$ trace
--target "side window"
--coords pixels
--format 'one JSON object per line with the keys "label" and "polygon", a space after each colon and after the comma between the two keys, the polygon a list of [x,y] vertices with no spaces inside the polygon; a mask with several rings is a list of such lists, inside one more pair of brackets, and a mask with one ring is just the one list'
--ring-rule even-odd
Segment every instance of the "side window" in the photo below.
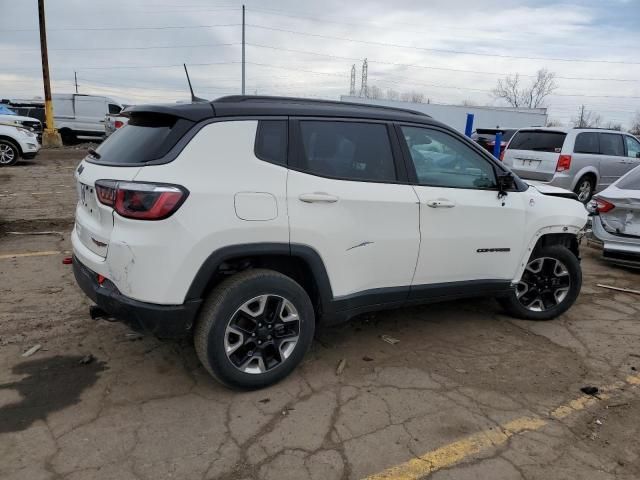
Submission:
{"label": "side window", "polygon": [[111,114],[118,114],[120,113],[122,109],[123,108],[118,105],[114,104],[108,104],[108,113]]}
{"label": "side window", "polygon": [[287,165],[288,123],[286,120],[260,120],[258,124],[254,151],[257,158],[274,164],[283,165]]}
{"label": "side window", "polygon": [[600,150],[598,133],[594,132],[584,132],[578,134],[575,141],[574,149],[574,153],[599,154]]}
{"label": "side window", "polygon": [[625,156],[623,140],[622,135],[618,134],[600,133],[600,152],[602,155],[619,156]]}
{"label": "side window", "polygon": [[441,131],[417,127],[402,126],[401,128],[416,171],[419,185],[460,188],[479,189],[495,188],[496,184],[495,172],[490,162],[473,149],[454,137]]}
{"label": "side window", "polygon": [[626,142],[627,154],[628,157],[636,158],[640,158],[640,142],[631,136],[625,135],[624,137]]}
{"label": "side window", "polygon": [[300,127],[303,151],[302,168],[310,173],[349,180],[392,182],[397,179],[390,141],[386,125],[373,123],[329,121],[311,121],[301,120]]}

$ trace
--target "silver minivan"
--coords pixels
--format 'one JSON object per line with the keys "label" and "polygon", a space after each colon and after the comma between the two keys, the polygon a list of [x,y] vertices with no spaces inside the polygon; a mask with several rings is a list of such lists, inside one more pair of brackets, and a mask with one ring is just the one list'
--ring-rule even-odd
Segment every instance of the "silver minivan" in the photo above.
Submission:
{"label": "silver minivan", "polygon": [[622,176],[640,164],[640,142],[632,135],[613,130],[577,128],[567,129],[555,128],[529,128],[521,129],[513,135],[502,156],[503,162],[521,178],[535,182],[544,183],[574,191],[583,203],[589,202],[593,194],[606,188]]}

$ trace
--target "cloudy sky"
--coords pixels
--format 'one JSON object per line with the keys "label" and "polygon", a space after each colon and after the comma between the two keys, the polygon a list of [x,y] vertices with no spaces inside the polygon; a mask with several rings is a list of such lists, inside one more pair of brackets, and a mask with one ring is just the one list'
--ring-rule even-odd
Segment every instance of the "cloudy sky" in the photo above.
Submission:
{"label": "cloudy sky", "polygon": [[[640,106],[640,0],[554,2],[541,0],[362,0],[354,3],[343,0],[304,1],[294,0],[246,0],[247,93],[305,96],[337,99],[348,92],[351,66],[356,63],[358,91],[362,58],[368,58],[369,85],[401,92],[418,91],[435,103],[459,103],[466,100],[481,105],[504,105],[489,94],[500,76],[518,73],[528,82],[538,69],[546,68],[557,75],[558,89],[546,102],[551,118],[567,123],[582,103],[605,119],[628,126]],[[145,103],[188,99],[182,63],[188,64],[197,96],[208,98],[240,93],[241,51],[241,1],[232,0],[159,0],[110,0],[104,3],[79,0],[46,0],[49,55],[54,94],[73,92],[74,70],[77,74],[80,93],[104,94],[126,102]],[[0,0],[0,98],[30,98],[42,94],[36,0]]]}

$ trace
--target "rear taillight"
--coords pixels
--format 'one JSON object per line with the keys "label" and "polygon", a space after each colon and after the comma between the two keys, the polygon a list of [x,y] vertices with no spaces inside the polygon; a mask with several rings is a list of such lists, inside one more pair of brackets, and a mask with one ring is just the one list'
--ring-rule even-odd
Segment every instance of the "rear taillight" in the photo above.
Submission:
{"label": "rear taillight", "polygon": [[556,172],[560,172],[565,171],[570,169],[571,163],[571,155],[560,155],[558,159],[558,160],[556,168]]}
{"label": "rear taillight", "polygon": [[124,122],[120,121],[121,120],[116,120],[114,123],[115,128],[118,129],[124,126]]}
{"label": "rear taillight", "polygon": [[595,209],[598,213],[605,213],[610,211],[615,208],[614,204],[605,200],[601,198],[596,198],[595,201],[596,202]]}
{"label": "rear taillight", "polygon": [[161,220],[169,217],[180,207],[187,197],[189,192],[182,187],[176,185],[106,180],[97,180],[96,185],[96,191],[98,199],[102,204],[112,207],[121,217],[145,220]]}
{"label": "rear taillight", "polygon": [[502,150],[499,157],[500,161],[504,161],[504,157],[506,149],[506,148],[503,150]]}

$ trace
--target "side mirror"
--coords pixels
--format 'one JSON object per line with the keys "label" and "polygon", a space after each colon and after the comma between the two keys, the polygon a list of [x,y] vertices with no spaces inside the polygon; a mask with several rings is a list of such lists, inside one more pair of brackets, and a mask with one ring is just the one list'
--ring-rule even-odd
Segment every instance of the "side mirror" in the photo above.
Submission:
{"label": "side mirror", "polygon": [[636,158],[640,158],[640,151],[638,152],[636,152]]}
{"label": "side mirror", "polygon": [[510,190],[515,188],[515,180],[514,176],[512,172],[502,172],[497,175],[497,181],[499,192],[504,193]]}

